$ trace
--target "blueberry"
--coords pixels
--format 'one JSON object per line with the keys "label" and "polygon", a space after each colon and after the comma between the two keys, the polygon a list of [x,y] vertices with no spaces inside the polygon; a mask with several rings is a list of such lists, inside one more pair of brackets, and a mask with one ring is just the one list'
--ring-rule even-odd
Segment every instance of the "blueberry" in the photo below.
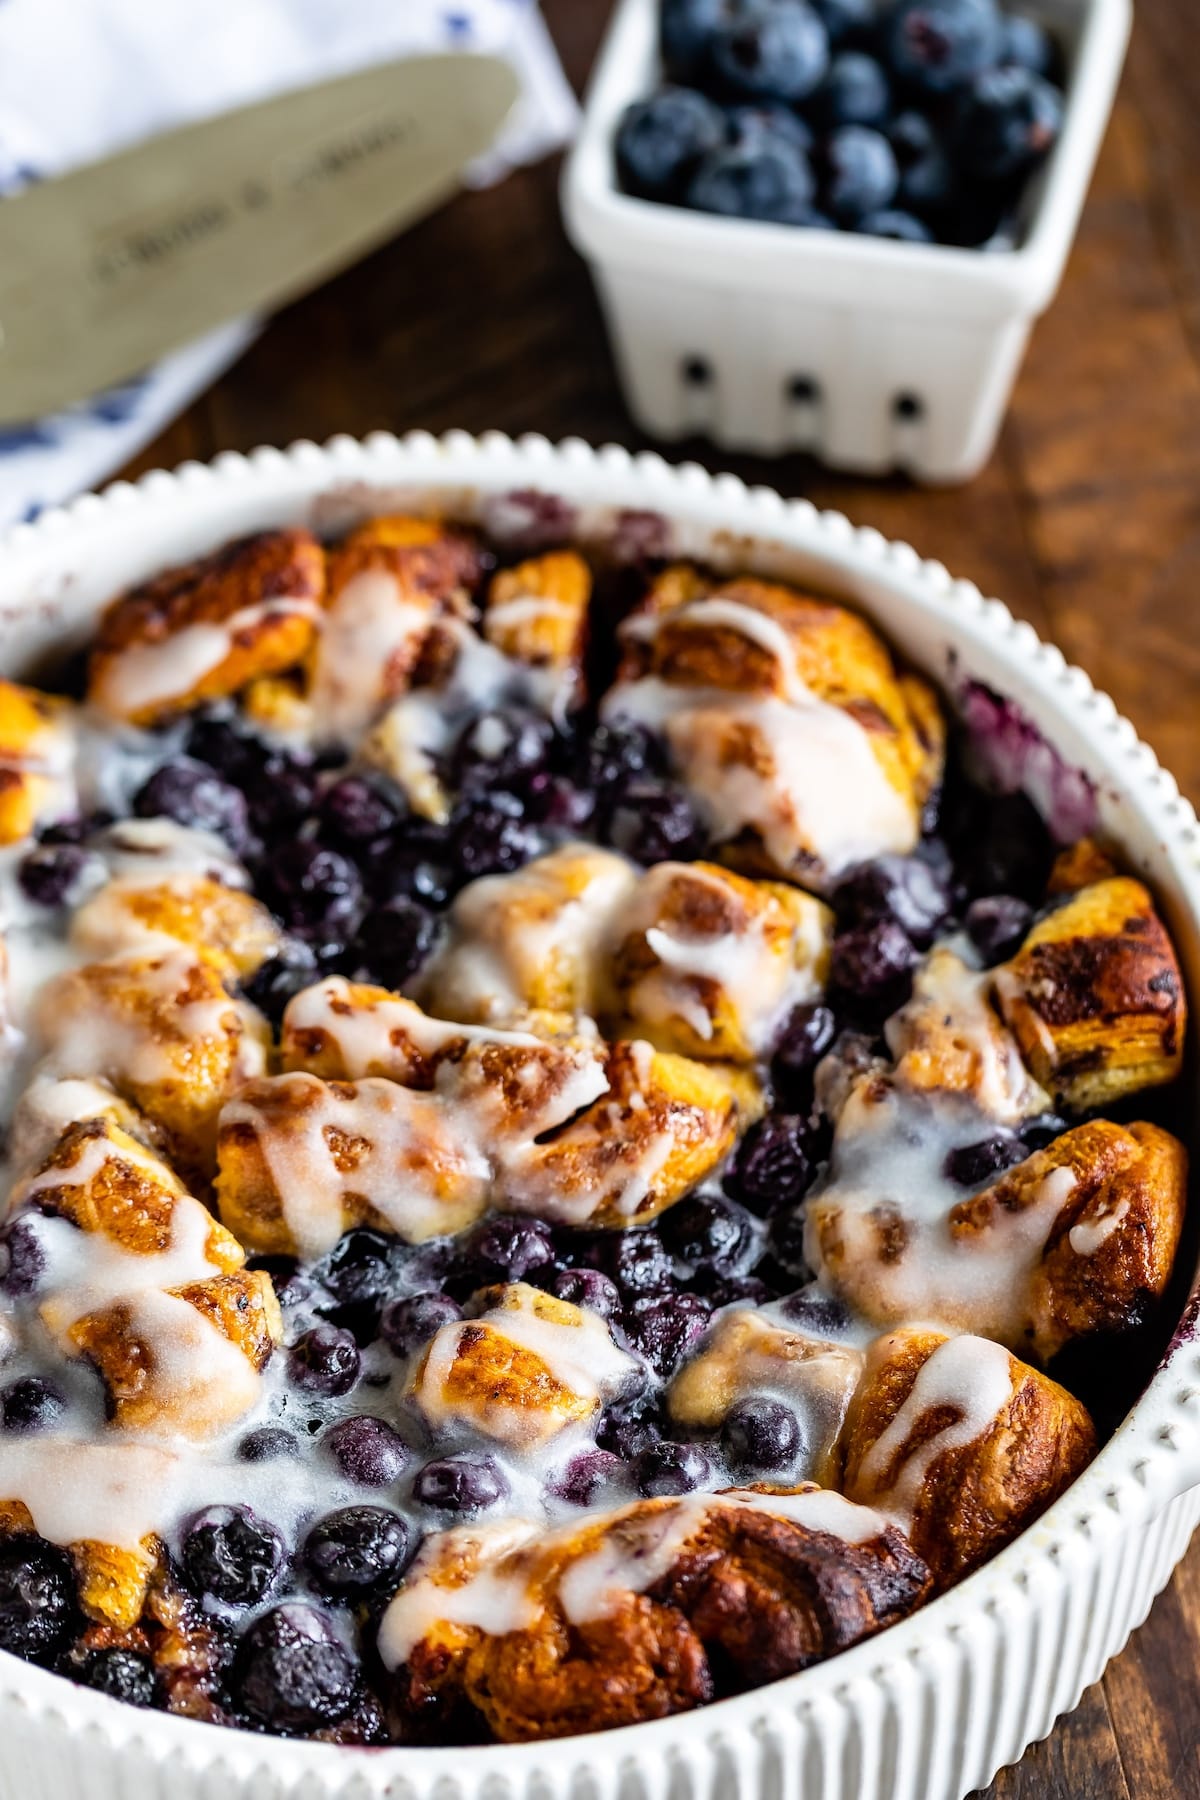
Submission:
{"label": "blueberry", "polygon": [[556,1297],[596,1313],[610,1321],[617,1317],[621,1309],[621,1297],[615,1283],[600,1271],[588,1268],[566,1268],[554,1277],[551,1290]]}
{"label": "blueberry", "polygon": [[117,1646],[89,1650],[77,1664],[70,1665],[69,1672],[74,1680],[83,1685],[134,1706],[148,1708],[155,1704],[156,1686],[154,1669],[149,1657],[132,1650]]}
{"label": "blueberry", "polygon": [[34,1293],[46,1269],[46,1255],[33,1220],[27,1216],[18,1216],[0,1228],[0,1290],[12,1297],[24,1297]]}
{"label": "blueberry", "polygon": [[328,1620],[312,1606],[291,1602],[274,1608],[254,1621],[240,1642],[231,1676],[234,1696],[252,1720],[278,1732],[308,1732],[332,1725],[349,1713],[357,1697],[357,1672],[354,1662],[335,1636]]}
{"label": "blueberry", "polygon": [[492,1458],[462,1455],[437,1459],[426,1464],[413,1483],[413,1495],[418,1502],[432,1509],[458,1514],[472,1514],[493,1506],[508,1496],[508,1482]]}
{"label": "blueberry", "polygon": [[312,813],[317,801],[318,771],[294,755],[278,752],[267,757],[244,788],[252,822],[258,832],[269,838],[292,833],[296,827]]}
{"label": "blueberry", "polygon": [[210,1597],[226,1605],[248,1608],[258,1604],[270,1592],[284,1563],[284,1543],[274,1527],[258,1518],[248,1509],[238,1505],[212,1506],[192,1520],[182,1543],[182,1562],[190,1584],[198,1595]]}
{"label": "blueberry", "polygon": [[872,35],[876,21],[876,0],[810,0],[824,24],[831,45],[836,46],[846,42],[866,41]]}
{"label": "blueberry", "polygon": [[811,94],[822,81],[829,63],[829,37],[819,15],[806,0],[761,0],[739,7],[732,18],[720,23],[712,35],[710,53],[712,68],[727,92],[738,97],[775,99],[793,103]]}
{"label": "blueberry", "polygon": [[587,1252],[587,1260],[613,1280],[626,1298],[635,1293],[664,1287],[672,1277],[672,1262],[658,1233],[648,1228],[631,1228],[623,1231],[601,1234]]}
{"label": "blueberry", "polygon": [[686,202],[692,209],[722,216],[778,224],[807,224],[816,187],[806,153],[775,136],[759,139],[719,150],[704,160],[688,188]]}
{"label": "blueberry", "polygon": [[525,787],[527,816],[538,824],[577,834],[590,822],[595,810],[595,796],[586,793],[565,776],[539,772],[531,777]]}
{"label": "blueberry", "polygon": [[777,1090],[786,1093],[805,1090],[816,1065],[832,1045],[836,1030],[836,1019],[831,1009],[821,1002],[806,1002],[796,1006],[788,1016],[779,1034],[772,1063],[772,1077]]}
{"label": "blueberry", "polygon": [[660,1421],[643,1395],[615,1402],[603,1413],[596,1431],[597,1444],[603,1449],[618,1456],[625,1463],[635,1462],[647,1449],[661,1441],[663,1435]]}
{"label": "blueberry", "polygon": [[581,778],[584,785],[596,794],[605,795],[638,777],[662,772],[665,766],[661,744],[646,729],[630,721],[618,719],[612,723],[598,725],[588,740],[582,757]]}
{"label": "blueberry", "polygon": [[471,1263],[478,1265],[479,1277],[478,1285],[496,1281],[519,1281],[553,1264],[555,1255],[551,1228],[541,1220],[519,1216],[501,1215],[482,1222],[470,1233],[465,1244],[465,1254]]}
{"label": "blueberry", "polygon": [[900,0],[887,27],[892,66],[900,77],[917,89],[932,94],[944,94],[972,79],[997,61],[1002,49],[1003,35],[996,0]]}
{"label": "blueberry", "polygon": [[292,1433],[280,1427],[263,1426],[246,1433],[237,1446],[237,1460],[252,1463],[284,1459],[295,1460],[301,1456],[301,1446]]}
{"label": "blueberry", "polygon": [[732,1467],[740,1472],[781,1470],[794,1463],[802,1448],[802,1436],[798,1419],[793,1410],[780,1401],[765,1397],[752,1397],[740,1402],[731,1409],[724,1422],[721,1433],[722,1445]]}
{"label": "blueberry", "polygon": [[1011,894],[1037,905],[1043,897],[1054,852],[1046,827],[1034,806],[1022,792],[982,798],[977,791],[966,798],[961,870],[972,895]]}
{"label": "blueberry", "polygon": [[1012,14],[1002,20],[1003,42],[999,59],[1001,63],[1020,66],[1040,76],[1052,78],[1058,73],[1059,53],[1053,38],[1041,23],[1024,15]]}
{"label": "blueberry", "polygon": [[405,833],[401,838],[381,840],[368,847],[361,860],[366,878],[374,893],[384,902],[403,899],[418,902],[422,907],[442,908],[458,884],[447,860],[452,853],[449,839],[443,840],[440,846],[441,856],[425,855],[422,842],[410,843],[410,833]]}
{"label": "blueberry", "polygon": [[629,1301],[625,1313],[625,1328],[630,1344],[664,1380],[670,1376],[707,1330],[712,1310],[711,1302],[696,1292],[669,1292],[639,1294]]}
{"label": "blueberry", "polygon": [[410,1461],[410,1450],[400,1436],[382,1419],[365,1415],[340,1420],[325,1433],[323,1441],[325,1447],[347,1478],[360,1485],[375,1487],[389,1486],[399,1478]]}
{"label": "blueberry", "polygon": [[661,0],[659,15],[660,49],[664,70],[670,80],[688,83],[698,80],[704,72],[713,34],[730,10],[730,0]]}
{"label": "blueberry", "polygon": [[697,1194],[682,1200],[664,1216],[660,1228],[665,1246],[672,1255],[695,1270],[708,1269],[728,1272],[751,1255],[757,1237],[751,1219],[744,1209],[720,1195]]}
{"label": "blueberry", "polygon": [[328,1597],[342,1600],[357,1599],[386,1583],[395,1583],[410,1557],[410,1532],[403,1519],[395,1513],[379,1507],[366,1505],[346,1507],[325,1516],[309,1533],[303,1545],[303,1559],[315,1586]]}
{"label": "blueberry", "polygon": [[661,1497],[682,1495],[704,1486],[712,1481],[714,1473],[711,1461],[698,1446],[686,1443],[663,1441],[648,1447],[639,1458],[636,1467],[636,1480],[640,1492],[647,1497]]}
{"label": "blueberry", "polygon": [[456,749],[453,766],[453,780],[458,787],[475,790],[491,788],[524,788],[531,776],[544,771],[552,753],[555,735],[552,723],[546,714],[508,705],[481,713],[463,732]]}
{"label": "blueberry", "polygon": [[670,782],[642,780],[628,783],[612,807],[607,823],[606,836],[611,845],[645,866],[667,860],[686,860],[701,854],[705,846],[705,836],[684,788]]}
{"label": "blueberry", "polygon": [[253,1270],[261,1270],[269,1275],[278,1303],[286,1313],[311,1302],[318,1290],[310,1274],[302,1270],[296,1258],[280,1254],[255,1256],[249,1260],[248,1267]]}
{"label": "blueberry", "polygon": [[[771,1283],[759,1274],[738,1274],[728,1275],[711,1271],[702,1271],[694,1279],[696,1288],[714,1309],[736,1303],[756,1307],[764,1305],[777,1296],[784,1286],[791,1285],[790,1279]],[[770,1270],[771,1266],[768,1262],[758,1266]]]}
{"label": "blueberry", "polygon": [[853,124],[878,127],[887,118],[891,103],[890,87],[885,71],[875,58],[859,51],[846,50],[834,57],[823,85],[813,102],[814,108],[821,120],[830,128]]}
{"label": "blueberry", "polygon": [[886,1016],[902,1005],[909,997],[913,969],[919,959],[917,950],[899,924],[886,918],[874,924],[864,925],[838,935],[834,940],[830,968],[830,985],[859,1016]]}
{"label": "blueberry", "polygon": [[57,908],[67,904],[92,860],[84,849],[74,844],[43,845],[28,853],[19,864],[18,879],[23,892],[36,904],[49,908]]}
{"label": "blueberry", "polygon": [[384,1307],[380,1323],[381,1334],[390,1349],[399,1357],[407,1357],[422,1348],[442,1326],[458,1322],[463,1316],[462,1310],[454,1300],[441,1293],[429,1292],[391,1301]]}
{"label": "blueberry", "polygon": [[580,1507],[591,1506],[600,1498],[623,1484],[627,1477],[627,1467],[622,1459],[610,1451],[598,1449],[582,1453],[571,1460],[549,1484],[551,1493],[568,1504]]}
{"label": "blueberry", "polygon": [[686,88],[668,87],[646,100],[635,102],[623,114],[616,133],[616,159],[619,182],[626,192],[641,198],[667,202],[680,198],[690,176],[700,161],[724,141],[724,120],[719,108],[699,93]]}
{"label": "blueberry", "polygon": [[160,767],[133,796],[132,811],[141,818],[167,817],[188,828],[206,831],[224,839],[233,851],[240,854],[249,847],[251,839],[248,811],[245,799],[238,789],[221,779],[209,767],[181,760]]}
{"label": "blueberry", "polygon": [[823,148],[824,175],[821,204],[839,224],[854,224],[866,215],[889,206],[898,189],[899,173],[894,153],[886,137],[876,129],[854,124],[840,127],[831,134]]}
{"label": "blueberry", "polygon": [[66,1413],[66,1400],[58,1389],[41,1377],[30,1375],[15,1380],[0,1392],[0,1421],[6,1433],[20,1435],[33,1434],[52,1428]]}
{"label": "blueberry", "polygon": [[352,1333],[324,1322],[313,1327],[299,1338],[291,1350],[289,1358],[290,1375],[296,1385],[311,1392],[334,1396],[346,1393],[355,1385],[360,1373],[360,1357],[358,1348]]}
{"label": "blueberry", "polygon": [[104,809],[99,809],[86,813],[78,813],[52,822],[40,828],[38,834],[39,843],[45,845],[82,844],[86,839],[113,824],[115,815]]}
{"label": "blueberry", "polygon": [[1018,1135],[1027,1152],[1031,1154],[1048,1146],[1068,1128],[1067,1120],[1051,1113],[1045,1113],[1028,1120],[1021,1125]]}
{"label": "blueberry", "polygon": [[1039,75],[1019,65],[985,70],[971,85],[964,97],[956,138],[957,156],[968,175],[983,181],[1001,181],[1023,173],[1048,154],[1059,137],[1063,116],[1063,97],[1060,91]]}
{"label": "blueberry", "polygon": [[763,143],[781,142],[808,157],[815,145],[815,137],[811,126],[795,112],[782,106],[764,103],[756,105],[745,104],[731,107],[727,113],[730,144],[740,149],[754,149]]}
{"label": "blueberry", "polygon": [[394,1279],[394,1258],[397,1247],[396,1240],[374,1230],[360,1227],[345,1233],[332,1250],[312,1272],[314,1278],[342,1304],[349,1305],[368,1303],[382,1304]]}
{"label": "blueberry", "polygon": [[457,866],[467,881],[489,874],[512,872],[539,854],[543,844],[537,830],[520,816],[522,809],[510,796],[493,793],[488,801],[470,807],[459,822],[454,837],[453,854]]}
{"label": "blueberry", "polygon": [[1020,947],[1033,921],[1033,909],[1027,902],[1013,895],[994,895],[979,898],[971,902],[965,913],[964,922],[968,934],[989,967],[1008,958]]}
{"label": "blueberry", "polygon": [[266,961],[245,985],[244,993],[277,1027],[289,1002],[298,993],[318,980],[320,975],[316,957],[311,947],[301,939],[290,937],[283,941],[277,953]]}
{"label": "blueberry", "polygon": [[792,1203],[783,1203],[769,1212],[767,1222],[769,1251],[781,1268],[796,1276],[809,1274],[804,1247],[804,1211]]}
{"label": "blueberry", "polygon": [[762,1215],[778,1204],[795,1205],[807,1192],[814,1174],[809,1154],[809,1130],[806,1120],[798,1114],[770,1113],[750,1128],[739,1145],[724,1177],[723,1186],[753,1212]]}
{"label": "blueberry", "polygon": [[943,1172],[948,1179],[965,1188],[975,1188],[987,1183],[1024,1159],[1027,1153],[1025,1146],[1009,1132],[998,1132],[985,1139],[950,1151],[944,1159]]}
{"label": "blueberry", "polygon": [[864,216],[855,228],[862,234],[899,242],[920,243],[932,243],[935,236],[927,225],[913,215],[896,208],[889,208]]}
{"label": "blueberry", "polygon": [[882,920],[893,920],[913,943],[927,948],[951,911],[951,896],[945,879],[924,858],[886,855],[852,869],[838,884],[832,898],[841,926],[870,925]]}
{"label": "blueberry", "polygon": [[186,743],[188,757],[206,765],[235,786],[242,787],[252,783],[262,766],[264,751],[261,741],[241,730],[230,720],[211,714],[201,713],[194,718]]}
{"label": "blueberry", "polygon": [[430,956],[438,940],[439,929],[436,917],[414,899],[395,897],[385,904],[368,910],[361,924],[350,954],[368,977],[384,987],[400,990],[416,974]]}
{"label": "blueberry", "polygon": [[76,1589],[72,1564],[67,1552],[31,1533],[17,1533],[0,1538],[0,1648],[27,1659],[38,1659],[58,1649],[75,1624]]}
{"label": "blueberry", "polygon": [[781,1309],[787,1318],[796,1324],[807,1334],[817,1338],[834,1339],[852,1325],[852,1317],[845,1303],[835,1296],[823,1293],[814,1287],[808,1287],[786,1297],[782,1303]]}
{"label": "blueberry", "polygon": [[328,788],[321,798],[319,810],[322,826],[329,835],[353,849],[394,829],[399,822],[400,809],[378,783],[362,775],[346,775]]}
{"label": "blueberry", "polygon": [[319,931],[335,934],[349,932],[358,916],[362,900],[362,881],[356,866],[336,850],[300,839],[285,845],[272,856],[269,877],[277,914],[290,930]]}

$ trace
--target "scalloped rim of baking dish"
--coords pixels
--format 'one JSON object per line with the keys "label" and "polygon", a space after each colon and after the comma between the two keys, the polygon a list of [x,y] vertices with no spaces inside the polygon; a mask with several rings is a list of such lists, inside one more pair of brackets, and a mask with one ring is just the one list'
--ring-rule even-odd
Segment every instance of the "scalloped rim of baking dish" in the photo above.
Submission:
{"label": "scalloped rim of baking dish", "polygon": [[[1200,832],[1193,809],[1108,697],[1002,605],[899,542],[766,488],[614,446],[593,449],[582,441],[414,432],[234,453],[113,485],[11,529],[0,541],[0,620],[48,603],[38,577],[98,534],[134,534],[150,520],[212,515],[215,543],[223,501],[243,501],[261,523],[339,506],[353,513],[443,493],[449,509],[484,498],[537,492],[620,518],[661,518],[701,553],[763,564],[809,563],[872,614],[898,603],[946,641],[945,681],[963,650],[1003,674],[1005,690],[1070,757],[1083,745],[1096,766],[1100,801],[1123,809],[1143,840],[1142,860],[1153,883],[1170,890],[1172,922],[1194,969],[1200,968]],[[513,1783],[534,1793],[617,1793],[631,1772],[647,1795],[691,1791],[702,1763],[732,1791],[743,1750],[757,1738],[759,1751],[827,1707],[821,1730],[858,1712],[870,1719],[876,1690],[912,1692],[952,1674],[953,1647],[992,1640],[1011,1699],[987,1740],[999,1767],[1054,1723],[1036,1704],[1035,1683],[1048,1669],[1011,1670],[1003,1646],[1021,1616],[1067,1599],[1129,1536],[1146,1532],[1200,1480],[1200,1290],[1142,1397],[1087,1470],[1043,1516],[975,1574],[898,1625],[806,1671],[691,1713],[596,1734],[515,1746],[362,1749],[270,1738],[132,1708],[0,1652],[0,1715],[13,1708],[36,1728],[130,1757],[130,1766],[186,1768],[240,1791],[358,1796],[432,1795]],[[1103,1619],[1082,1622],[1081,1672],[1089,1681],[1119,1644],[1105,1642],[1105,1620],[1118,1615],[1115,1595]],[[793,1791],[782,1763],[771,1783],[779,1794]],[[960,1745],[957,1764],[978,1774]]]}

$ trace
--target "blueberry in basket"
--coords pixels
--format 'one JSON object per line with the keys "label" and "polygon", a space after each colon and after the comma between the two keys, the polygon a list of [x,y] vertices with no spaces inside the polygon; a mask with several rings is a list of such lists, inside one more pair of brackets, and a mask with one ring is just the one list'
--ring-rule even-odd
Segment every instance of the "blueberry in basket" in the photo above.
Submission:
{"label": "blueberry in basket", "polygon": [[992,0],[717,0],[660,0],[660,47],[666,86],[628,107],[616,130],[615,156],[618,184],[632,196],[728,218],[844,230],[904,243],[972,246],[1013,241],[1024,188],[1058,141],[1064,117],[1060,48],[1043,24]]}
{"label": "blueberry in basket", "polygon": [[[988,1559],[1070,1483],[1097,1443],[1086,1402],[1099,1339],[1121,1344],[1136,1369],[1163,1350],[1150,1312],[1170,1274],[1184,1207],[1183,1150],[1141,1098],[1179,1072],[1187,1004],[1172,946],[1148,889],[1082,827],[1065,849],[1012,777],[1037,751],[1030,725],[997,695],[974,696],[1005,750],[992,792],[973,780],[948,706],[849,606],[772,580],[661,560],[661,532],[618,583],[548,504],[554,547],[534,555],[448,522],[392,515],[324,544],[301,529],[264,533],[116,599],[92,650],[95,709],[76,721],[66,695],[24,696],[32,721],[62,709],[91,754],[112,757],[138,824],[95,816],[88,791],[48,795],[44,759],[9,782],[32,821],[9,865],[24,895],[4,933],[28,1086],[1,1120],[11,1155],[0,1255],[0,1647],[125,1703],[330,1745],[544,1739],[677,1711],[792,1672],[890,1624]],[[931,73],[899,77],[866,10],[852,0],[700,0],[664,9],[675,73],[713,90],[648,112],[638,150],[644,181],[747,180],[762,212],[812,206],[906,236],[916,192],[950,218],[961,196],[944,163],[975,115],[969,160],[1023,165],[1044,116],[1042,49],[1026,38],[1011,82],[970,73],[933,105]],[[334,621],[364,570],[395,654],[339,661]],[[937,24],[954,69],[977,58],[981,12],[937,3],[903,41],[928,61]],[[171,657],[145,654],[146,616],[182,638],[174,690],[145,716],[147,670],[170,673]],[[359,720],[330,743],[322,693]],[[949,1429],[953,1471],[928,1446]],[[197,655],[229,654],[197,682]]]}

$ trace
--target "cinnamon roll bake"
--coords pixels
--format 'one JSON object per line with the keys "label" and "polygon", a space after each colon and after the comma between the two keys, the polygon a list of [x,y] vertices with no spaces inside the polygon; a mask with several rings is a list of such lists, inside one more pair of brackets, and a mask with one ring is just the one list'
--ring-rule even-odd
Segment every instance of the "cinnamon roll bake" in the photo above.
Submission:
{"label": "cinnamon roll bake", "polygon": [[849,607],[777,583],[680,564],[618,569],[568,543],[521,561],[453,522],[389,515],[326,544],[303,528],[262,532],[114,598],[86,655],[43,689],[0,682],[0,1035],[6,1156],[0,1248],[0,1648],[131,1703],[232,1726],[355,1745],[531,1740],[660,1718],[799,1671],[886,1628],[976,1568],[1042,1513],[1087,1463],[1155,1349],[1186,1208],[1187,1161],[1169,1112],[1187,1025],[1184,983],[1154,897],[1106,843],[1057,844],[1028,799],[983,784],[949,706]]}

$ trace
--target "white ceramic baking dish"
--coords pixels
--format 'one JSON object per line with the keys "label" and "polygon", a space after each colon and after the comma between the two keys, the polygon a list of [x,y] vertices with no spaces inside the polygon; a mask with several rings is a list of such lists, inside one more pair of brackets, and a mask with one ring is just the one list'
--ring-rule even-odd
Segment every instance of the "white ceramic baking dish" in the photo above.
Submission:
{"label": "white ceramic baking dish", "polygon": [[[1049,1731],[1141,1621],[1185,1549],[1200,1508],[1200,1294],[1139,1403],[1084,1475],[1037,1523],[982,1570],[902,1624],[811,1671],[678,1719],[538,1746],[434,1750],[353,1750],[263,1738],[138,1711],[0,1654],[0,1800],[532,1800],[959,1800]],[[118,485],[10,532],[0,557],[0,657],[6,672],[26,672],[87,634],[98,606],[122,584],[251,529],[298,520],[335,530],[381,508],[413,507],[477,518],[499,535],[575,534],[626,549],[676,550],[817,584],[860,605],[907,656],[954,692],[974,679],[1013,699],[1066,766],[1093,783],[1099,821],[1153,884],[1169,917],[1193,996],[1200,995],[1200,833],[1192,810],[1107,698],[1000,605],[901,544],[731,478],[582,443],[416,435],[258,451]],[[1031,757],[1031,774],[1046,777],[1047,751]]]}
{"label": "white ceramic baking dish", "polygon": [[807,449],[835,467],[871,474],[897,467],[931,483],[969,480],[990,457],[1033,323],[1058,289],[1116,89],[1131,23],[1131,0],[1021,0],[1056,29],[1068,52],[1068,105],[1060,144],[1023,204],[1021,241],[1013,250],[982,251],[899,243],[835,232],[727,220],[629,198],[616,188],[612,143],[624,107],[651,92],[660,78],[657,38],[658,0],[619,0],[589,90],[584,121],[564,177],[563,202],[569,234],[593,267],[629,409],[648,433],[667,440],[701,432],[725,448],[774,454]]}

